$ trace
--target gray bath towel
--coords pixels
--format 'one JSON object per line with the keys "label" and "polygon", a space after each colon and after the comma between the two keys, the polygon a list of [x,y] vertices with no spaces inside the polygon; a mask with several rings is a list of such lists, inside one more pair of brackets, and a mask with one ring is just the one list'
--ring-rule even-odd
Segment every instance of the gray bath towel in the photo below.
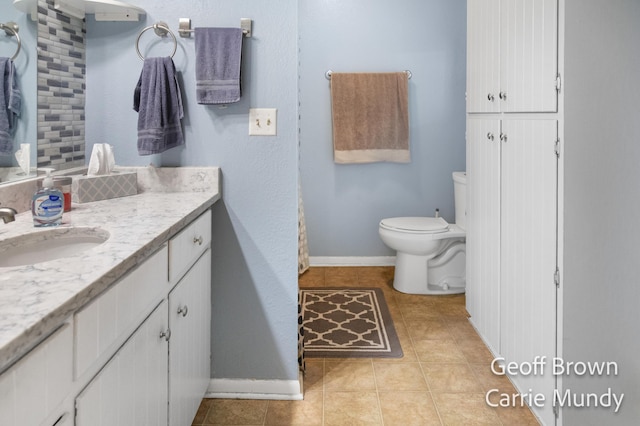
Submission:
{"label": "gray bath towel", "polygon": [[11,155],[13,152],[13,136],[17,123],[17,118],[20,114],[21,104],[21,93],[19,89],[13,61],[11,59],[2,57],[0,60],[0,155]]}
{"label": "gray bath towel", "polygon": [[196,79],[196,87],[197,103],[202,104],[225,104],[239,102],[241,95],[240,79],[242,42],[243,34],[241,28],[195,28]]}
{"label": "gray bath towel", "polygon": [[183,134],[180,121],[184,115],[180,89],[178,84],[174,62],[170,57],[145,59],[142,71],[134,93],[134,110],[138,112],[138,149],[139,155],[147,155],[160,153],[177,146],[184,144]]}

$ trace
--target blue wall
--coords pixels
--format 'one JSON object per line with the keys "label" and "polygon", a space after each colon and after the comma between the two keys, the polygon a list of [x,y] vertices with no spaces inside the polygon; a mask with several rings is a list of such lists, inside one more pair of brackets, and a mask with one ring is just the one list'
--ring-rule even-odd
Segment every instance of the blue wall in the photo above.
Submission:
{"label": "blue wall", "polygon": [[[190,166],[220,166],[222,170],[222,200],[214,206],[213,255],[213,351],[212,372],[213,378],[297,380],[297,188],[298,174],[297,115],[297,9],[295,1],[267,2],[260,0],[221,0],[213,1],[137,0],[135,4],[148,11],[144,21],[132,23],[96,22],[91,15],[87,20],[87,79],[86,134],[88,154],[93,143],[104,142],[114,145],[117,165],[125,165]],[[133,92],[143,64],[135,52],[136,38],[143,27],[164,20],[178,36],[178,51],[173,59],[180,74],[185,112],[184,126],[186,145],[159,155],[139,157],[136,148],[137,114],[132,110]],[[243,95],[241,101],[226,108],[198,105],[195,98],[194,38],[180,38],[177,33],[179,18],[191,18],[193,27],[238,27],[243,17],[254,19],[253,37],[245,40],[243,55]],[[274,137],[248,137],[248,113],[250,107],[278,108],[278,135]],[[151,29],[141,37],[140,48],[144,55],[167,56],[173,47],[172,41],[163,42]]]}
{"label": "blue wall", "polygon": [[[114,144],[118,165],[214,165],[223,168],[223,200],[214,207],[213,378],[293,380],[297,378],[296,350],[297,280],[297,195],[299,160],[312,256],[377,255],[390,253],[377,237],[377,221],[387,215],[430,214],[438,206],[446,218],[453,221],[453,186],[450,172],[464,169],[465,0],[402,0],[394,2],[353,0],[346,5],[323,1],[279,2],[219,0],[214,2],[195,1],[141,0],[135,3],[147,11],[145,21],[134,23],[108,23],[87,19],[87,94],[86,117],[87,153],[95,142]],[[196,104],[194,76],[194,40],[179,38],[174,62],[181,75],[186,117],[184,123],[186,146],[147,158],[136,155],[136,113],[131,109],[133,92],[142,64],[135,52],[135,41],[141,29],[162,19],[176,32],[181,17],[191,17],[194,26],[238,26],[241,16],[254,19],[254,37],[246,41],[243,53],[243,101],[224,109]],[[332,161],[329,100],[329,83],[323,76],[328,68],[338,71],[411,69],[410,104],[413,161],[410,165],[380,164],[335,166]],[[274,137],[248,137],[248,109],[252,107],[278,108],[278,135]],[[146,55],[165,56],[173,49],[171,40],[162,41],[148,30],[141,39],[141,49]],[[300,129],[300,160],[298,149],[298,125]],[[298,99],[301,116],[298,124]]]}
{"label": "blue wall", "polygon": [[[465,124],[466,0],[351,0],[347,2],[319,1],[299,1],[300,73],[300,170],[310,256],[377,256],[394,254],[379,239],[377,230],[380,219],[393,216],[432,215],[436,207],[448,221],[454,221],[452,171],[465,170]],[[351,72],[411,70],[413,76],[409,83],[411,164],[378,163],[362,165],[346,165],[333,163],[330,99],[330,86],[324,75],[329,70]]]}

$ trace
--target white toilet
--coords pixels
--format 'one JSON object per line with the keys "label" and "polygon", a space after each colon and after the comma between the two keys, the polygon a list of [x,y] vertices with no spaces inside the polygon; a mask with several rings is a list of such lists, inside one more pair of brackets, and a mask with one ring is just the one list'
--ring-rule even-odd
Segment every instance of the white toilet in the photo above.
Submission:
{"label": "white toilet", "polygon": [[402,293],[439,295],[463,293],[466,285],[465,264],[466,259],[465,246],[466,172],[453,172],[454,186],[455,224],[448,224],[442,217],[400,217],[383,219],[379,226],[379,234],[383,242],[397,252],[395,268],[394,288]]}

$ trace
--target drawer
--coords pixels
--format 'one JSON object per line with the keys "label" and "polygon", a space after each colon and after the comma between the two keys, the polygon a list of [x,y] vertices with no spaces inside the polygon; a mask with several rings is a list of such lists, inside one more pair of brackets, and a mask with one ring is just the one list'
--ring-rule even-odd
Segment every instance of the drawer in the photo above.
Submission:
{"label": "drawer", "polygon": [[139,325],[166,294],[167,288],[168,248],[164,247],[79,312],[74,315],[75,329],[75,365],[74,374],[76,379],[82,377],[87,371],[92,370],[90,374],[107,360]]}
{"label": "drawer", "polygon": [[172,284],[177,282],[206,249],[210,246],[211,240],[211,210],[208,210],[169,241],[169,280]]}
{"label": "drawer", "polygon": [[72,383],[73,336],[71,323],[67,323],[25,356],[7,371],[0,376],[0,422],[4,425],[38,425],[54,412],[68,395],[71,389]]}

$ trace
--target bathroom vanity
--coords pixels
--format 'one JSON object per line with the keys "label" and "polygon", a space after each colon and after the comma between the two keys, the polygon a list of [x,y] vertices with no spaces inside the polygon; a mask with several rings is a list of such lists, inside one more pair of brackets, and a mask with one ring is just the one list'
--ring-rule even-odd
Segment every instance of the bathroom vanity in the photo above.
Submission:
{"label": "bathroom vanity", "polygon": [[[209,383],[210,373],[211,261],[211,206],[220,198],[217,168],[192,169],[184,187],[167,189],[166,181],[160,186],[148,184],[139,195],[76,205],[70,213],[65,213],[61,229],[97,229],[109,235],[106,241],[78,254],[35,264],[0,268],[0,416],[7,425],[105,425],[122,424],[181,425],[190,424]],[[33,228],[30,211],[17,215],[16,221],[0,228],[0,242],[42,230]]]}

